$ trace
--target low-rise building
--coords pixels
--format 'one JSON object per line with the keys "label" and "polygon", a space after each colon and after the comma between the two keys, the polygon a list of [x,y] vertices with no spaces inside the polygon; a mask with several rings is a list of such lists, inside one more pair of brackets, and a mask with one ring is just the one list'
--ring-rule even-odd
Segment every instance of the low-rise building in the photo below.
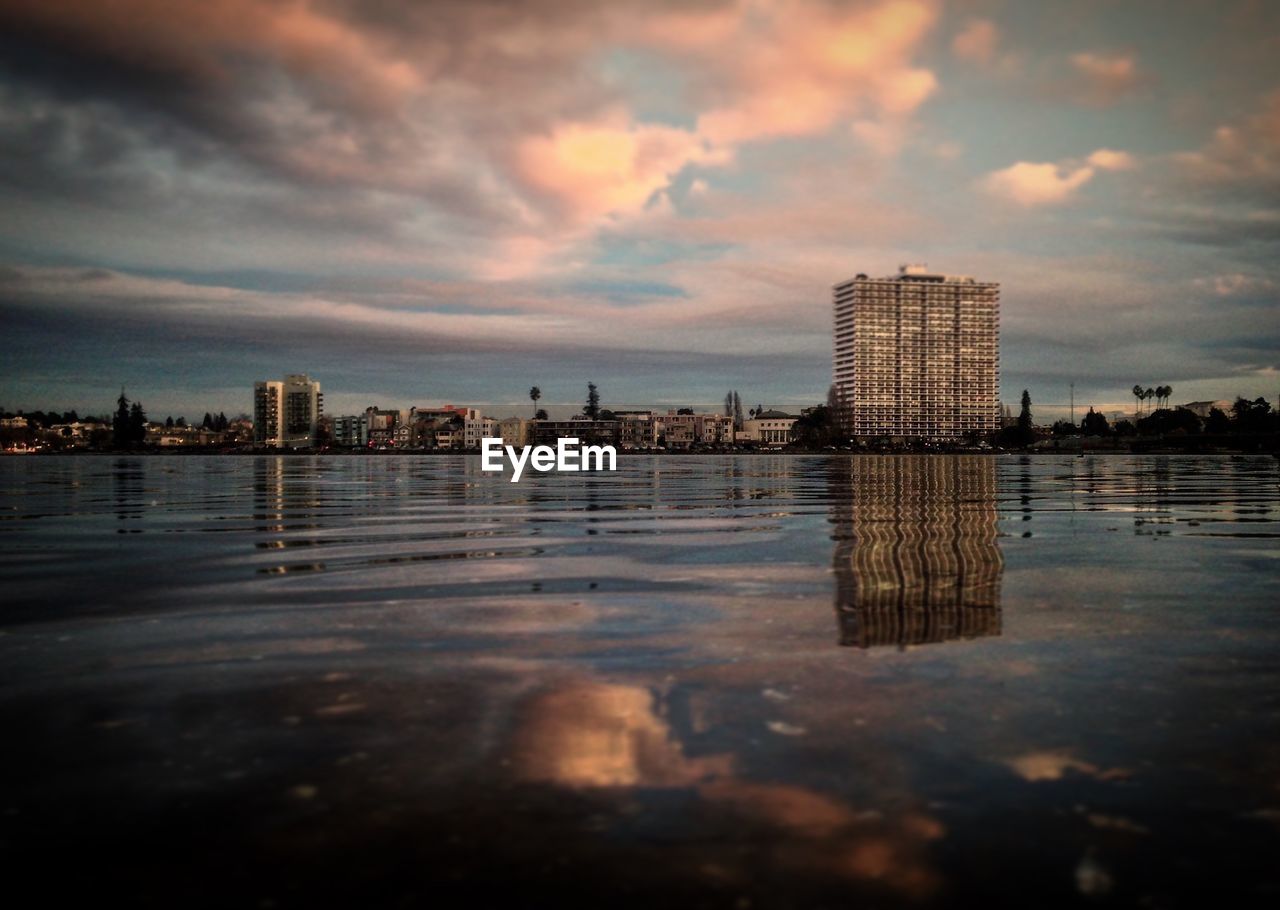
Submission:
{"label": "low-rise building", "polygon": [[504,445],[515,446],[523,446],[528,444],[530,433],[530,427],[532,422],[528,419],[516,417],[510,417],[497,422],[497,433],[502,439]]}
{"label": "low-rise building", "polygon": [[349,448],[363,448],[367,446],[369,441],[369,427],[367,414],[335,417],[332,424],[332,441],[334,446]]}
{"label": "low-rise building", "polygon": [[401,410],[381,409],[375,406],[365,409],[365,419],[367,423],[368,445],[374,448],[389,448],[396,446],[396,431],[401,422]]}
{"label": "low-rise building", "polygon": [[612,413],[619,424],[619,446],[624,449],[651,448],[658,445],[661,423],[659,417],[652,411],[616,411]]}
{"label": "low-rise building", "polygon": [[726,445],[734,442],[734,418],[728,415],[685,412],[670,409],[667,414],[660,418],[661,422],[660,432],[665,439],[666,446],[670,448],[687,448],[696,444],[707,445]]}
{"label": "low-rise building", "polygon": [[1192,412],[1198,417],[1202,419],[1208,419],[1212,410],[1216,409],[1221,411],[1225,414],[1230,414],[1232,405],[1229,401],[1222,400],[1214,401],[1201,401],[1188,403],[1181,406],[1183,408]]}
{"label": "low-rise building", "polygon": [[616,447],[619,441],[619,422],[615,420],[602,420],[592,421],[584,417],[580,417],[565,421],[535,420],[531,422],[530,444],[555,446],[559,438],[577,438],[582,445],[612,445]]}
{"label": "low-rise building", "polygon": [[497,421],[493,418],[484,416],[478,409],[468,408],[464,414],[463,435],[465,449],[479,449],[484,438],[497,436]]}
{"label": "low-rise building", "polygon": [[757,413],[744,422],[741,437],[748,441],[771,447],[788,445],[794,438],[793,429],[798,417],[774,410],[767,410]]}

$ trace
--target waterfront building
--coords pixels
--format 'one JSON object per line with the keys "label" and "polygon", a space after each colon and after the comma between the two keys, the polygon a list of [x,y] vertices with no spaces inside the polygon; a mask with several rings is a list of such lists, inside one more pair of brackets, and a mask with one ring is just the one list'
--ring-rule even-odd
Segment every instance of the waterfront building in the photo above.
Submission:
{"label": "waterfront building", "polygon": [[336,447],[361,448],[368,446],[369,436],[369,423],[367,414],[334,417],[332,425],[332,441]]}
{"label": "waterfront building", "polygon": [[619,446],[624,449],[651,448],[658,446],[661,424],[658,415],[649,410],[629,410],[627,411],[614,411],[613,414],[619,425]]}
{"label": "waterfront building", "polygon": [[1198,417],[1202,419],[1208,419],[1214,409],[1220,410],[1225,414],[1231,414],[1232,403],[1225,400],[1214,400],[1212,401],[1204,401],[1192,402],[1182,405],[1182,408],[1190,411]]}
{"label": "waterfront building", "polygon": [[616,420],[601,420],[593,421],[583,416],[565,421],[535,420],[531,422],[531,433],[530,444],[555,446],[559,438],[577,438],[582,445],[612,445],[616,447],[619,443],[620,423]]}
{"label": "waterfront building", "polygon": [[463,436],[465,449],[479,449],[484,438],[497,436],[497,421],[493,418],[484,416],[477,408],[467,408],[464,414]]}
{"label": "waterfront building", "polygon": [[677,410],[669,410],[667,414],[660,418],[659,432],[665,439],[665,443],[668,448],[687,448],[696,444],[709,445],[725,445],[734,443],[734,418],[726,415],[716,414],[681,413]]}
{"label": "waterfront building", "polygon": [[254,414],[253,437],[254,445],[275,448],[306,448],[315,445],[318,427],[323,408],[323,399],[319,382],[311,380],[307,374],[289,374],[281,381],[270,380],[256,382],[254,386]]}
{"label": "waterfront building", "polygon": [[766,410],[755,414],[744,422],[743,430],[738,438],[771,447],[788,445],[793,439],[793,426],[799,418],[776,410]]}
{"label": "waterfront building", "polygon": [[368,445],[374,448],[387,448],[394,447],[397,442],[397,429],[401,423],[402,412],[397,409],[380,409],[375,406],[366,408],[365,417],[367,428],[367,439]]}
{"label": "waterfront building", "polygon": [[510,417],[497,422],[497,435],[501,437],[503,444],[516,447],[527,445],[530,434],[531,419],[516,417]]}
{"label": "waterfront building", "polygon": [[922,265],[903,265],[896,276],[874,279],[862,274],[833,286],[834,331],[833,374],[839,424],[845,434],[859,438],[896,438],[945,442],[996,431],[1000,414],[998,330],[999,284],[967,277],[931,273]]}

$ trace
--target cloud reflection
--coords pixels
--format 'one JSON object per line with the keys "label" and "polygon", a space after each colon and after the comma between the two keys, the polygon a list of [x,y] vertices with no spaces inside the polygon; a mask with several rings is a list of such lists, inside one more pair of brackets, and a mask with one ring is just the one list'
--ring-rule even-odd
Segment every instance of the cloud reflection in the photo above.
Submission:
{"label": "cloud reflection", "polygon": [[[664,700],[645,687],[577,679],[538,694],[528,702],[512,738],[516,775],[525,781],[569,788],[633,792],[645,789],[685,789],[695,794],[702,807],[695,823],[758,831],[769,847],[769,863],[791,874],[832,876],[869,883],[909,897],[924,897],[935,891],[939,878],[926,857],[927,844],[946,835],[943,825],[929,815],[909,810],[890,820],[877,811],[861,812],[838,798],[808,787],[747,779],[734,755],[726,753],[690,758],[665,713]],[[718,868],[717,873],[748,880],[757,870],[743,868]]]}

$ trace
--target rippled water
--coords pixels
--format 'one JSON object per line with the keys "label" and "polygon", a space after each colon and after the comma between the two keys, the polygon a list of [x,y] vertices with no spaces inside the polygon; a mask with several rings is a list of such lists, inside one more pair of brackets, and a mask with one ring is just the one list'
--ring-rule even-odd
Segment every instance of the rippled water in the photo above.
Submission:
{"label": "rippled water", "polygon": [[538,905],[840,906],[929,903],[1190,905],[1211,894],[1268,903],[1280,890],[1280,630],[1280,461],[1265,458],[705,457],[621,458],[617,474],[530,475],[518,485],[478,471],[478,458],[346,457],[9,458],[0,461],[0,706],[6,757],[1,847],[15,865],[60,856],[72,874],[48,887],[130,895],[136,904],[217,906]]}

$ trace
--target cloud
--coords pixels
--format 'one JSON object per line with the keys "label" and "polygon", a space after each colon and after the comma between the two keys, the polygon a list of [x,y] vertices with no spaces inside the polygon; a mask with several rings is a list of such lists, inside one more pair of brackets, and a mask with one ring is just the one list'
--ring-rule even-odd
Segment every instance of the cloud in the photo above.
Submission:
{"label": "cloud", "polygon": [[729,157],[724,151],[715,151],[690,131],[670,127],[627,123],[623,117],[597,124],[568,123],[557,127],[548,135],[525,138],[517,151],[517,174],[523,183],[555,198],[576,219],[593,220],[609,214],[631,214],[643,209],[656,192],[669,186],[676,174],[692,163],[724,163]]}
{"label": "cloud", "polygon": [[[544,263],[560,263],[604,226],[638,216],[689,167],[726,167],[742,144],[820,135],[856,119],[888,137],[935,91],[936,77],[915,60],[938,14],[935,0],[875,0],[846,7],[810,0],[779,3],[716,2],[692,9],[680,2],[589,4],[446,2],[431,5],[241,0],[175,5],[152,0],[125,0],[112,4],[0,2],[0,70],[14,113],[1,120],[14,181],[37,208],[40,194],[74,193],[78,205],[145,211],[150,224],[164,219],[166,209],[211,220],[226,208],[255,209],[251,216],[225,220],[316,234],[346,230],[354,212],[366,214],[366,255],[440,263],[478,275],[530,274]],[[608,49],[632,53],[681,80],[681,125],[639,115],[633,85],[605,78],[601,68]]]}
{"label": "cloud", "polygon": [[1200,150],[1176,154],[1173,159],[1180,167],[1185,178],[1206,185],[1249,188],[1273,203],[1280,202],[1280,90],[1274,90],[1263,99],[1259,110],[1236,123],[1222,124],[1215,129],[1209,141]]}
{"label": "cloud", "polygon": [[1072,91],[1077,101],[1092,106],[1106,107],[1115,104],[1132,95],[1146,83],[1147,79],[1140,69],[1136,58],[1133,54],[1080,52],[1071,56],[1070,61],[1074,76]]}
{"label": "cloud", "polygon": [[991,194],[1027,207],[1057,204],[1070,200],[1079,188],[1090,182],[1099,171],[1112,171],[1127,170],[1136,166],[1136,159],[1126,152],[1108,149],[1098,149],[1086,157],[1084,162],[1038,163],[1021,161],[987,175],[980,183]]}
{"label": "cloud", "polygon": [[963,29],[953,37],[951,45],[952,52],[958,59],[980,66],[988,66],[993,63],[1000,38],[999,30],[992,21],[984,19],[974,19],[969,21]]}
{"label": "cloud", "polygon": [[936,4],[920,0],[887,0],[875,4],[842,8],[813,2],[756,7],[750,16],[744,16],[732,38],[699,47],[695,65],[705,73],[700,91],[715,101],[698,118],[698,133],[713,144],[732,144],[768,138],[814,135],[830,129],[837,121],[859,111],[891,116],[910,114],[936,89],[934,73],[911,62],[937,17]]}
{"label": "cloud", "polygon": [[1086,160],[1089,165],[1098,169],[1117,171],[1134,169],[1137,165],[1136,158],[1127,152],[1107,149],[1099,149],[1089,155]]}
{"label": "cloud", "polygon": [[1072,168],[1050,163],[1018,162],[1013,165],[988,175],[983,184],[990,193],[1029,207],[1063,202],[1070,198],[1077,189],[1093,178],[1096,169],[1087,165]]}

